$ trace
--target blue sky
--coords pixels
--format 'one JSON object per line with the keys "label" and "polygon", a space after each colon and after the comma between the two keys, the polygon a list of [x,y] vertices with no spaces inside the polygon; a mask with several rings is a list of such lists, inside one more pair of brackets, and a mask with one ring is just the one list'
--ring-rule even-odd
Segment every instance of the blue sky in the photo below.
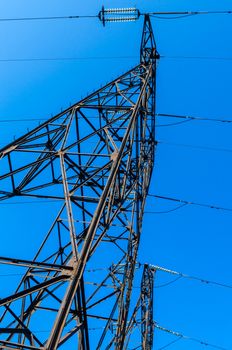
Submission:
{"label": "blue sky", "polygon": [[[138,63],[142,20],[132,23],[109,24],[104,29],[97,19],[37,22],[0,22],[0,71],[1,77],[0,96],[0,140],[1,146],[36,125],[37,121],[22,122],[21,119],[45,118],[60,111],[95,89]],[[157,76],[157,112],[227,119],[232,119],[231,102],[232,60],[172,58],[177,56],[218,57],[232,57],[232,15],[210,15],[171,20],[151,19],[159,52],[163,57],[159,62]],[[231,197],[232,190],[231,179],[232,171],[231,152],[206,150],[172,145],[183,144],[232,149],[231,133],[232,128],[230,124],[194,121],[181,125],[166,127],[157,127],[157,140],[168,142],[158,144],[151,193],[232,208]],[[175,270],[232,285],[231,263],[231,239],[232,213],[191,206],[187,206],[182,209],[166,214],[145,214],[139,261],[163,266]],[[232,349],[231,333],[232,291],[187,280],[181,280],[169,286],[155,289],[155,319],[162,325],[192,337],[197,338]],[[1,222],[2,242],[0,255],[25,256],[28,251],[33,255],[43,236],[39,227],[34,226],[34,240],[27,241],[27,233],[37,214],[35,208],[24,208],[1,206]],[[73,0],[62,1],[58,0],[24,1],[9,0],[0,2],[1,18],[74,15],[79,14],[97,14],[101,8],[102,2],[89,0],[79,3]],[[215,1],[141,0],[134,4],[142,11],[224,10],[232,9],[230,0]],[[54,58],[75,56],[81,60],[67,61],[5,62],[1,60],[20,58]],[[173,203],[149,198],[146,209],[150,211],[164,211],[176,207]],[[169,347],[174,350],[205,348],[198,344],[183,340]],[[154,349],[158,349],[174,338],[157,330]],[[171,281],[173,277],[158,272],[156,285]],[[50,214],[46,208],[39,208],[44,222],[48,222]],[[131,1],[117,1],[117,6],[132,6]],[[104,1],[106,7],[115,7],[115,1]],[[172,121],[158,118],[157,125]],[[19,121],[5,123],[1,121],[12,119]],[[17,230],[19,221],[21,229]]]}

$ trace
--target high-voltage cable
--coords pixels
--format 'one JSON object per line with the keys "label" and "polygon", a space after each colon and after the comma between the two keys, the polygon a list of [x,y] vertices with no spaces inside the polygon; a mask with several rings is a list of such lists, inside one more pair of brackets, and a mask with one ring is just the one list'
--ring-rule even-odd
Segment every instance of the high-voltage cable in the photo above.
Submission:
{"label": "high-voltage cable", "polygon": [[[225,211],[232,212],[232,208],[223,207],[215,205],[210,204],[206,204],[193,201],[189,201],[181,199],[177,199],[177,198],[163,196],[152,194],[148,194],[148,196],[157,198],[158,199],[162,199],[178,203],[185,205],[191,205],[203,207],[211,209],[213,209]],[[156,213],[154,212],[149,212],[149,211],[146,213]]]}
{"label": "high-voltage cable", "polygon": [[231,14],[232,12],[231,10],[225,10],[221,11],[179,11],[163,12],[157,11],[159,12],[150,12],[149,15],[158,19],[170,20],[171,19],[177,19],[189,17],[199,15],[214,15],[227,14]]}
{"label": "high-voltage cable", "polygon": [[173,114],[157,113],[156,116],[159,117],[165,117],[175,119],[189,120],[196,121],[208,121],[212,122],[227,123],[232,123],[232,119],[213,118],[203,117],[196,117],[188,115],[179,115]]}
{"label": "high-voltage cable", "polygon": [[[150,12],[147,14],[152,15],[200,15],[217,14],[232,14],[232,10],[223,10],[221,11],[165,11],[167,12],[163,11]],[[141,15],[143,15],[142,13]]]}
{"label": "high-voltage cable", "polygon": [[[101,11],[96,15],[79,15],[57,16],[51,16],[29,17],[2,18],[0,18],[0,22],[17,21],[23,21],[60,20],[86,19],[95,18],[99,18],[103,25],[107,22],[132,22],[138,20],[141,16],[145,16],[147,15],[156,17],[162,19],[174,19],[182,17],[191,16],[202,15],[231,14],[232,10],[212,11],[173,11],[167,12],[159,11],[143,13],[134,7],[126,8],[111,8],[107,9],[102,7]],[[165,17],[159,17],[163,15]]]}
{"label": "high-voltage cable", "polygon": [[93,18],[98,18],[98,16],[96,15],[70,15],[68,16],[56,16],[32,17],[27,17],[9,18],[0,18],[0,22],[15,21],[29,21],[52,20],[60,20],[75,19],[79,19],[84,18],[82,19]]}
{"label": "high-voltage cable", "polygon": [[[181,205],[175,208],[165,211],[149,211],[145,210],[144,213],[147,214],[160,214],[172,212],[177,210],[185,206],[190,205],[194,205],[204,207],[206,208],[232,212],[232,208],[227,208],[213,205],[209,204],[204,204],[195,202],[191,202],[179,199],[178,199],[167,197],[150,194],[148,194],[148,196],[157,198],[162,199],[173,201],[180,203],[181,203]],[[18,202],[17,201],[11,202],[0,201],[0,205],[11,205],[32,204],[36,204],[57,203],[63,200],[61,199],[63,198],[58,198],[56,199],[40,200],[22,201],[22,200]],[[123,212],[127,212],[126,208]]]}
{"label": "high-voltage cable", "polygon": [[[4,63],[25,62],[41,62],[60,61],[64,61],[70,62],[68,61],[97,60],[107,60],[132,59],[136,58],[136,56],[130,55],[126,56],[105,56],[73,57],[35,57],[29,58],[31,57],[17,58],[5,58],[0,59],[0,63]],[[160,55],[161,60],[162,59],[187,59],[208,60],[219,60],[232,61],[232,57],[200,56],[178,56]]]}
{"label": "high-voltage cable", "polygon": [[178,147],[182,147],[186,148],[197,149],[209,151],[213,151],[222,152],[232,153],[232,149],[230,148],[220,148],[212,146],[206,146],[190,144],[186,144],[178,143],[162,140],[160,140],[156,141],[157,144],[161,144]]}
{"label": "high-voltage cable", "polygon": [[[155,113],[156,117],[168,118],[177,119],[181,119],[184,121],[205,121],[222,123],[226,124],[230,124],[232,123],[232,119],[225,119],[202,117],[198,117],[186,115],[167,114],[163,113]],[[46,118],[42,118],[38,117],[38,118],[21,117],[18,119],[14,119],[10,118],[0,119],[0,123],[8,123],[12,122],[14,123],[18,122],[33,121],[43,121],[48,119]],[[95,119],[99,117],[95,116],[97,117],[92,116],[88,118]],[[164,124],[164,126],[169,126],[172,124]],[[156,125],[159,126],[161,125]]]}
{"label": "high-voltage cable", "polygon": [[149,264],[149,267],[155,271],[159,271],[163,272],[183,278],[191,280],[195,280],[202,283],[209,285],[213,285],[227,288],[232,289],[232,285],[230,285],[214,281],[208,280],[203,278],[190,275],[176,271],[172,270],[162,267],[155,265],[153,265]]}
{"label": "high-voltage cable", "polygon": [[[189,340],[200,344],[200,345],[209,347],[221,350],[228,350],[230,349],[217,345],[201,340],[197,338],[187,336],[179,332],[174,331],[161,326],[157,323],[155,321],[155,323],[154,327],[157,329],[166,333],[168,333],[179,338],[179,340],[183,339],[184,340]],[[159,350],[163,349],[167,346],[160,348]],[[171,343],[170,344],[171,346]]]}

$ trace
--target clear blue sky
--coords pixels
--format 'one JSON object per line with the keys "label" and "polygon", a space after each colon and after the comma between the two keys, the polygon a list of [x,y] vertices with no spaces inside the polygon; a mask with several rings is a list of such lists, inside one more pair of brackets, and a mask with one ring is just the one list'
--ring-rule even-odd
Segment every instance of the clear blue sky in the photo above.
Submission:
{"label": "clear blue sky", "polygon": [[[35,126],[38,122],[22,122],[21,119],[45,118],[60,111],[95,89],[138,63],[142,21],[131,23],[109,24],[104,29],[97,19],[36,22],[0,22],[0,72],[1,78],[0,93],[0,144],[4,144]],[[232,119],[231,96],[232,60],[180,59],[172,56],[232,57],[232,15],[210,15],[171,20],[151,19],[159,52],[163,57],[159,62],[157,78],[157,112],[228,119]],[[166,214],[145,214],[139,261],[159,265],[189,274],[232,285],[231,258],[232,237],[231,233],[232,213],[188,206],[182,209]],[[157,148],[155,169],[150,193],[232,208],[231,198],[232,190],[232,152],[199,149],[160,143]],[[232,290],[185,280],[181,280],[166,287],[155,289],[155,319],[162,325],[187,335],[232,349],[231,330]],[[49,220],[50,212],[45,208],[26,208],[3,205],[1,209],[1,243],[0,254],[29,258],[33,256],[43,236],[42,228],[32,224],[38,212],[43,215],[45,227]],[[232,125],[194,121],[182,125],[157,128],[157,139],[169,143],[195,145],[232,149]],[[97,14],[103,4],[99,1],[87,0],[83,2],[54,0],[26,1],[9,0],[0,2],[1,18]],[[136,5],[142,11],[209,10],[232,10],[231,1],[170,0],[144,1],[139,0]],[[28,58],[56,58],[60,57],[78,57],[82,59],[71,61],[4,62],[3,59]],[[173,203],[153,199],[148,200],[146,211],[163,211],[176,207]],[[169,348],[175,350],[205,348],[190,341],[182,340]],[[175,338],[157,331],[155,335],[155,350]],[[103,2],[106,7],[123,7],[135,5],[129,1],[108,1]],[[173,280],[170,276],[158,272],[156,283],[160,284]],[[172,122],[159,118],[156,123]],[[18,122],[1,122],[15,118]]]}

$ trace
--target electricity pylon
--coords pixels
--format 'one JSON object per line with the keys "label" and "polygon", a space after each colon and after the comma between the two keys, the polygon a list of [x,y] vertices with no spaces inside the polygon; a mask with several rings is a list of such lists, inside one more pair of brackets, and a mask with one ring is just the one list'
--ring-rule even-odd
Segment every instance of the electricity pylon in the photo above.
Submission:
{"label": "electricity pylon", "polygon": [[[1,149],[0,200],[6,200],[14,197],[18,200],[32,198],[45,201],[60,201],[61,206],[34,259],[0,257],[0,263],[13,265],[25,268],[25,273],[13,294],[0,299],[0,349],[35,349],[54,350],[58,348],[65,349],[126,349],[129,343],[131,324],[131,302],[145,202],[149,187],[154,162],[155,140],[155,121],[156,61],[158,57],[150,20],[146,14],[144,23],[139,64],[124,74],[72,106]],[[147,344],[151,325],[142,322],[143,343]],[[151,350],[151,345],[143,345],[139,348]],[[95,266],[104,266],[103,270],[94,271]],[[41,325],[47,329],[48,333],[40,332]]]}

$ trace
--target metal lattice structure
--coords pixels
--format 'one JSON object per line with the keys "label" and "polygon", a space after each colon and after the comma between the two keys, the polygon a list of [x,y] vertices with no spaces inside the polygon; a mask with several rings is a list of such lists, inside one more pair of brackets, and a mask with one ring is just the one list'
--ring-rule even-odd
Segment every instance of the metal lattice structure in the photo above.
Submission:
{"label": "metal lattice structure", "polygon": [[147,264],[145,264],[143,270],[141,282],[140,293],[137,302],[130,319],[128,322],[127,332],[128,334],[128,342],[129,344],[131,339],[136,339],[137,343],[133,342],[133,347],[129,348],[134,350],[138,349],[149,350],[153,349],[153,339],[155,324],[153,317],[153,308],[154,286],[154,278],[155,270]]}
{"label": "metal lattice structure", "polygon": [[[27,260],[18,258],[0,257],[0,263],[13,265],[25,268],[25,273],[13,294],[3,297],[0,301],[0,349],[38,349],[54,350],[58,348],[65,349],[125,349],[129,346],[131,329],[131,299],[145,203],[154,163],[155,139],[155,84],[157,51],[149,17],[145,16],[141,48],[141,60],[140,64],[100,89],[0,150],[0,201],[7,200],[14,197],[18,200],[32,198],[45,201],[60,201],[60,208],[35,257]],[[146,320],[150,321],[151,313],[143,313],[142,334],[141,349],[152,349],[152,332]],[[45,319],[48,334],[38,332]],[[91,268],[100,265],[105,267],[96,274]],[[97,331],[91,332],[93,325]]]}
{"label": "metal lattice structure", "polygon": [[144,267],[142,283],[141,284],[141,322],[142,344],[142,349],[143,349],[147,350],[152,349],[153,343],[154,320],[153,317],[153,302],[154,280],[154,271],[148,266],[150,265],[145,265]]}

